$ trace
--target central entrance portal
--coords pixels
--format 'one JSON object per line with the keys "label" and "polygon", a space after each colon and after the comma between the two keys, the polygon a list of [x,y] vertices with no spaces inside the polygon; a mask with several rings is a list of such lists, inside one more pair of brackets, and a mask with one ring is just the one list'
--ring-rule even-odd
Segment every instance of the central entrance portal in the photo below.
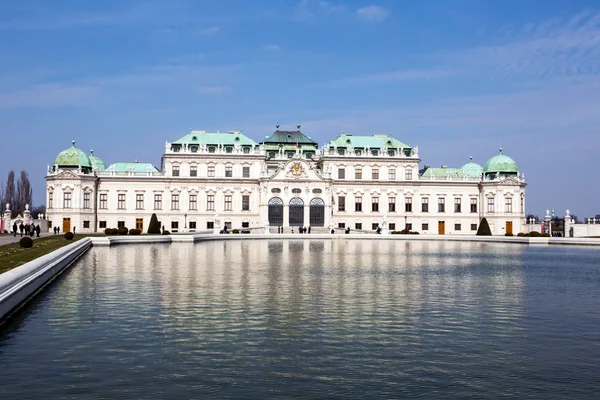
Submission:
{"label": "central entrance portal", "polygon": [[289,226],[304,226],[304,203],[301,198],[295,197],[290,200],[289,207]]}
{"label": "central entrance portal", "polygon": [[269,225],[274,226],[283,226],[283,200],[278,197],[274,197],[269,200],[268,207],[268,215]]}
{"label": "central entrance portal", "polygon": [[325,217],[325,204],[323,200],[319,198],[315,198],[310,201],[310,226],[320,227],[324,227]]}

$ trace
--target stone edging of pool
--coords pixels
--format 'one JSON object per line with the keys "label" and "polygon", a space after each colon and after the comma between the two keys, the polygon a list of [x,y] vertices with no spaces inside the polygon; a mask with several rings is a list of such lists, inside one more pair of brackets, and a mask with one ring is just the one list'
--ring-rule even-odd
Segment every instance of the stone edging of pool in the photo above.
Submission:
{"label": "stone edging of pool", "polygon": [[225,235],[203,234],[186,235],[182,234],[159,236],[122,236],[88,237],[54,251],[0,275],[0,323],[3,322],[80,257],[92,246],[106,246],[128,244],[174,243],[192,243],[217,240],[241,240],[266,239],[270,240],[285,239],[303,240],[326,239],[342,239],[353,240],[358,239],[428,241],[474,242],[493,243],[508,243],[532,245],[575,245],[600,246],[600,239],[594,238],[543,238],[514,237],[492,236],[494,237],[459,235],[452,236],[402,235],[349,234],[229,234]]}

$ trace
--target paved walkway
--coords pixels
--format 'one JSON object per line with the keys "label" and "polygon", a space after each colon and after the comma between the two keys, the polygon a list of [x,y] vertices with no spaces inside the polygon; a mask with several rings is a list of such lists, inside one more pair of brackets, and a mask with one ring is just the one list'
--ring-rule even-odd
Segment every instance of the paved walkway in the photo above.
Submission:
{"label": "paved walkway", "polygon": [[[17,242],[21,239],[21,235],[18,233],[16,237],[12,237],[14,236],[12,234],[8,235],[0,235],[0,245],[4,245],[13,243]],[[52,233],[40,233],[40,238],[44,237],[51,236],[54,234]],[[37,239],[37,236],[32,239]]]}

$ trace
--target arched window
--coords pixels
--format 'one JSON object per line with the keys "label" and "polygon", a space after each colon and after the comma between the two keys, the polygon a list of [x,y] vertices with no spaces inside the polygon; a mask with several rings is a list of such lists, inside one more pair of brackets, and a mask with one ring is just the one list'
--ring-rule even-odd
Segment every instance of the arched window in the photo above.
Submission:
{"label": "arched window", "polygon": [[269,225],[279,226],[283,226],[283,204],[284,204],[282,199],[278,197],[274,197],[269,200],[268,205],[268,213]]}
{"label": "arched window", "polygon": [[290,200],[289,207],[289,226],[304,226],[304,202],[300,197],[295,197]]}
{"label": "arched window", "polygon": [[319,198],[313,198],[309,204],[310,214],[309,216],[310,226],[317,226],[321,227],[324,226],[325,214],[325,203],[323,199]]}

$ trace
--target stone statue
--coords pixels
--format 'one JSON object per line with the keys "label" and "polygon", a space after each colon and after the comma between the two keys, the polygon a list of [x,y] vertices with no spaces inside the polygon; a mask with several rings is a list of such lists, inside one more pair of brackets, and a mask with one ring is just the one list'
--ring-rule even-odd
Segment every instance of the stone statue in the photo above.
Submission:
{"label": "stone statue", "polygon": [[388,221],[387,216],[385,213],[382,218],[382,229],[383,229],[387,228],[388,224]]}
{"label": "stone statue", "polygon": [[5,205],[6,208],[6,211],[10,211],[10,203],[6,203],[6,207]]}
{"label": "stone statue", "polygon": [[270,226],[270,224],[268,218],[266,218],[265,221],[264,226],[265,224],[265,228],[269,228]]}
{"label": "stone statue", "polygon": [[220,228],[220,218],[218,213],[216,214],[215,215],[214,220],[214,224],[215,228]]}
{"label": "stone statue", "polygon": [[570,210],[568,209],[566,209],[566,216],[570,216]]}
{"label": "stone statue", "polygon": [[29,211],[29,204],[26,204],[25,207],[26,211]]}

